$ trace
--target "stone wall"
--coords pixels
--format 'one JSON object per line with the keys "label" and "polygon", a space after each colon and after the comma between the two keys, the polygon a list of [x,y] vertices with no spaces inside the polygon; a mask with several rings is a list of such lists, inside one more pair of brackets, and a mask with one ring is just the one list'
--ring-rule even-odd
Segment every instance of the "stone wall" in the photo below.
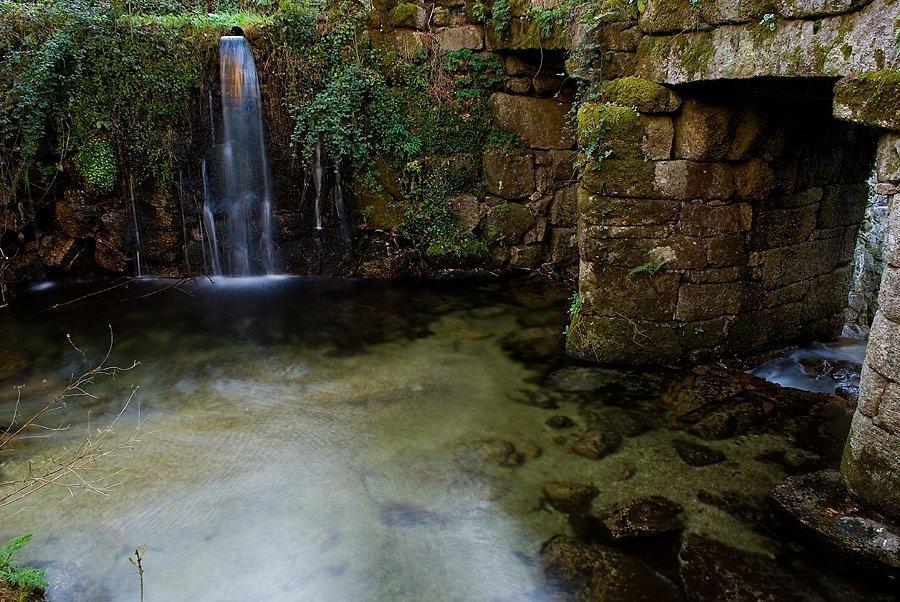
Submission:
{"label": "stone wall", "polygon": [[[865,110],[873,97],[892,98],[879,82],[892,78],[899,63],[892,35],[896,13],[890,0],[832,5],[788,1],[773,6],[750,3],[691,3],[686,0],[650,1],[638,19],[622,11],[608,11],[598,26],[582,32],[569,68],[592,83],[587,96],[597,99],[580,107],[578,133],[584,168],[579,192],[580,308],[569,329],[569,353],[598,361],[666,363],[748,353],[838,333],[846,303],[857,227],[863,215],[875,146],[872,130],[839,122],[833,116],[884,128],[884,109]],[[856,76],[856,86],[834,85],[834,76]],[[851,119],[850,114],[867,113],[868,120]]]}
{"label": "stone wall", "polygon": [[889,196],[889,210],[884,243],[884,269],[879,300],[879,308],[872,325],[866,359],[862,372],[860,396],[847,444],[842,469],[845,480],[853,493],[884,510],[895,518],[900,518],[900,399],[900,132],[884,134],[878,144],[876,191]]}

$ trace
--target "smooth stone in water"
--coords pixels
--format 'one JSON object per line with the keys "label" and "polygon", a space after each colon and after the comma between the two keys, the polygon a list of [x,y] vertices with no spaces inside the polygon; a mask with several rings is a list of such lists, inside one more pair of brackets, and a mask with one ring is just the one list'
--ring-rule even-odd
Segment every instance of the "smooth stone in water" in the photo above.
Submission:
{"label": "smooth stone in water", "polygon": [[655,425],[649,416],[641,411],[593,404],[583,407],[581,412],[586,422],[588,427],[615,432],[624,437],[632,437],[652,429]]}
{"label": "smooth stone in water", "polygon": [[544,409],[558,409],[558,402],[542,391],[530,390],[520,390],[508,393],[508,396],[513,402]]}
{"label": "smooth stone in water", "polygon": [[515,358],[528,361],[539,361],[552,359],[561,353],[563,346],[563,337],[562,332],[559,328],[549,327],[536,327],[517,330],[502,339],[501,345],[504,350]]}
{"label": "smooth stone in water", "polygon": [[562,391],[569,392],[591,392],[622,379],[622,373],[609,369],[575,366],[563,368],[552,373],[548,377],[549,384]]}
{"label": "smooth stone in water", "polygon": [[662,602],[681,599],[677,588],[667,579],[640,560],[606,547],[588,544],[558,534],[543,545],[540,555],[540,563],[546,575],[565,589],[564,599],[589,600],[604,602],[621,602],[644,601]]}
{"label": "smooth stone in water", "polygon": [[679,504],[661,496],[647,496],[592,513],[592,518],[598,522],[601,528],[608,537],[617,541],[659,536],[682,531],[683,523],[679,515],[683,511],[683,507]]}
{"label": "smooth stone in water", "polygon": [[458,445],[456,449],[456,460],[463,468],[478,468],[489,465],[508,467],[520,466],[524,460],[523,455],[517,451],[513,443],[499,439],[485,438]]}
{"label": "smooth stone in water", "polygon": [[789,477],[774,488],[771,496],[779,506],[803,527],[804,532],[820,545],[870,568],[900,572],[900,525],[895,524],[857,504],[849,495],[837,470],[825,470],[816,473]]}
{"label": "smooth stone in water", "polygon": [[694,467],[702,467],[722,462],[725,458],[725,454],[718,450],[696,443],[682,439],[673,439],[672,444],[676,452],[683,461],[687,464]]}
{"label": "smooth stone in water", "polygon": [[594,486],[568,482],[549,482],[543,486],[543,493],[550,506],[559,511],[566,514],[582,512],[587,510],[592,500],[599,494],[599,490]]}
{"label": "smooth stone in water", "polygon": [[552,428],[557,429],[569,428],[575,425],[574,421],[570,417],[563,415],[557,415],[553,416],[546,421],[546,424]]}
{"label": "smooth stone in water", "polygon": [[596,429],[589,429],[582,434],[572,446],[572,450],[577,454],[592,459],[600,459],[617,450],[621,443],[622,439],[621,435],[613,431]]}

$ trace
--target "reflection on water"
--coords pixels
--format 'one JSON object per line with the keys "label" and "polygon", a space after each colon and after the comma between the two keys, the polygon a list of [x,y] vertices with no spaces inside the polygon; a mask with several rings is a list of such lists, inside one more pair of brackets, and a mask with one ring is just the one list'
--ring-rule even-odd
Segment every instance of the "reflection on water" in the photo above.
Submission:
{"label": "reflection on water", "polygon": [[[29,560],[49,564],[55,599],[136,600],[138,583],[127,556],[144,544],[147,599],[482,600],[551,598],[555,595],[534,562],[545,539],[572,530],[565,517],[541,503],[541,487],[549,481],[590,482],[601,491],[594,504],[604,505],[659,492],[684,506],[687,528],[708,533],[742,547],[770,552],[770,537],[706,500],[725,498],[737,477],[743,495],[764,496],[784,474],[781,464],[758,459],[789,454],[778,436],[758,433],[715,442],[728,460],[699,468],[688,466],[673,448],[673,439],[686,436],[661,427],[667,376],[599,373],[613,385],[596,384],[597,374],[566,369],[558,350],[569,292],[564,286],[538,290],[454,284],[424,286],[276,278],[242,278],[179,284],[141,281],[46,312],[40,309],[96,291],[98,286],[56,287],[21,298],[13,316],[0,322],[0,346],[27,358],[27,368],[2,384],[2,403],[11,408],[12,384],[27,382],[25,405],[37,403],[41,391],[58,389],[107,349],[110,324],[115,336],[113,363],[142,362],[139,368],[97,385],[102,398],[70,406],[62,418],[72,427],[59,437],[25,444],[2,467],[13,474],[34,454],[46,455],[117,412],[131,386],[140,383],[138,399],[148,432],[133,452],[116,456],[110,468],[129,466],[127,482],[107,497],[83,495],[70,499],[61,491],[31,499],[27,508],[2,522],[0,536],[35,532]],[[588,423],[624,421],[625,436],[617,452],[597,461],[571,453],[573,436],[545,424],[550,417],[564,414]],[[123,432],[137,420],[137,407],[126,413]],[[536,360],[524,363],[511,358],[509,351]],[[535,343],[535,332],[551,342]]]}
{"label": "reflection on water", "polygon": [[853,396],[858,394],[861,367],[865,357],[866,341],[862,339],[841,339],[830,343],[815,343],[808,347],[795,350],[782,357],[771,360],[751,370],[753,374],[782,386],[814,392],[833,393],[839,389]]}

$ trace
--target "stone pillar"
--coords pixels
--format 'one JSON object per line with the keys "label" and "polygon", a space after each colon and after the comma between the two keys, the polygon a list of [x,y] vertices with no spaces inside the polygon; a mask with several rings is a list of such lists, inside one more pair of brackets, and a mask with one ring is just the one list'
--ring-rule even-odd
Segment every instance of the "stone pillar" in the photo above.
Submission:
{"label": "stone pillar", "polygon": [[844,480],[853,494],[895,518],[900,518],[900,134],[886,134],[879,139],[877,161],[877,192],[891,195],[884,245],[884,270],[879,297],[880,307],[871,329],[866,358],[862,374],[860,397],[846,446],[842,466]]}

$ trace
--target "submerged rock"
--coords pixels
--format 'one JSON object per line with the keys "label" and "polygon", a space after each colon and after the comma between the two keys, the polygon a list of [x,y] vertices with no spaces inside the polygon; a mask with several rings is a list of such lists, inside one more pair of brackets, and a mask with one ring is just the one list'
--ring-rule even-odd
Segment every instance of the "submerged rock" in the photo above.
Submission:
{"label": "submerged rock", "polygon": [[542,546],[540,557],[541,566],[546,574],[563,588],[566,599],[587,600],[611,602],[651,601],[660,602],[681,599],[677,588],[668,580],[642,561],[606,547],[587,544],[558,534]]}
{"label": "submerged rock", "polygon": [[0,348],[0,381],[17,375],[24,371],[29,365],[28,360],[22,355],[12,350]]}
{"label": "submerged rock", "polygon": [[550,506],[559,511],[566,514],[582,512],[587,510],[592,500],[599,494],[599,490],[593,486],[567,482],[549,482],[542,487],[543,494]]}
{"label": "submerged rock", "polygon": [[589,429],[582,434],[575,442],[572,446],[572,450],[577,454],[592,459],[600,459],[617,450],[620,445],[622,440],[622,436],[615,432],[609,430],[593,429]]}
{"label": "submerged rock", "polygon": [[611,431],[625,437],[632,437],[652,429],[656,426],[649,415],[638,410],[624,409],[616,407],[609,407],[597,404],[583,406],[581,412],[589,428]]}
{"label": "submerged rock", "polygon": [[696,443],[683,439],[673,439],[672,444],[676,452],[683,461],[687,464],[694,467],[701,467],[719,463],[725,459],[725,454],[718,450]]}
{"label": "submerged rock", "polygon": [[755,495],[751,493],[740,491],[724,491],[719,493],[702,490],[697,493],[697,499],[703,503],[717,508],[730,514],[749,526],[761,530],[770,531],[776,522],[768,503],[766,495]]}
{"label": "submerged rock", "polygon": [[685,595],[689,600],[719,602],[726,600],[739,601],[822,600],[819,596],[805,584],[783,571],[775,562],[764,556],[734,548],[709,537],[694,533],[683,535],[682,546],[678,554],[679,570],[684,586]]}
{"label": "submerged rock", "polygon": [[557,415],[553,416],[546,421],[546,424],[552,428],[557,429],[569,428],[575,425],[574,421],[570,417],[563,415]]}
{"label": "submerged rock", "polygon": [[468,469],[476,469],[488,465],[494,465],[506,467],[519,466],[524,460],[523,454],[519,453],[513,443],[504,440],[489,438],[485,438],[461,444],[456,447],[456,459],[459,465]]}
{"label": "submerged rock", "polygon": [[681,531],[684,525],[679,515],[684,510],[681,505],[661,496],[649,496],[636,499],[594,512],[592,516],[605,536],[617,541],[659,536]]}
{"label": "submerged rock", "polygon": [[859,564],[872,568],[886,568],[900,575],[900,525],[895,524],[857,504],[849,495],[837,470],[825,470],[816,473],[789,477],[774,488],[772,496],[776,503],[781,508],[803,527],[804,534],[834,552],[850,558]]}
{"label": "submerged rock", "polygon": [[508,393],[508,397],[513,401],[525,405],[547,409],[557,409],[559,406],[556,400],[552,398],[543,391],[531,390],[519,390]]}
{"label": "submerged rock", "polygon": [[622,378],[622,373],[615,370],[601,368],[572,366],[557,370],[548,376],[548,384],[562,391],[569,392],[591,392],[618,381]]}
{"label": "submerged rock", "polygon": [[529,361],[539,361],[548,360],[560,355],[563,348],[563,337],[562,332],[559,328],[549,327],[532,327],[518,330],[504,337],[501,342],[502,349],[517,359]]}

